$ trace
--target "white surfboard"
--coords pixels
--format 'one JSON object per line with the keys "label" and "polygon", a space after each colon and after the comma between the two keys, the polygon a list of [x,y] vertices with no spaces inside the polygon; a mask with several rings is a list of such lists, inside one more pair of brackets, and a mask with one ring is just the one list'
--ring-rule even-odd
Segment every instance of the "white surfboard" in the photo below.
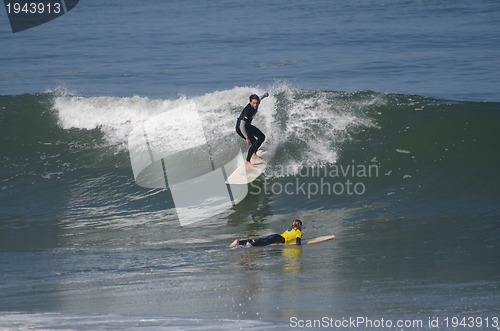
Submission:
{"label": "white surfboard", "polygon": [[[319,243],[330,240],[335,238],[335,235],[324,235],[326,236],[321,236],[314,238],[309,239],[304,241],[302,241],[302,245],[314,244]],[[283,244],[271,244],[274,245],[285,245]],[[288,245],[295,245],[295,243],[291,243]]]}
{"label": "white surfboard", "polygon": [[[247,184],[251,182],[257,178],[267,167],[267,163],[265,160],[252,157],[251,162],[256,167],[247,166],[243,163],[227,178],[226,183],[229,184]],[[256,155],[261,156],[266,153],[259,150]]]}
{"label": "white surfboard", "polygon": [[304,242],[304,244],[312,244],[321,242],[333,239],[335,238],[335,235],[327,235],[325,236],[321,236],[316,238],[310,239]]}

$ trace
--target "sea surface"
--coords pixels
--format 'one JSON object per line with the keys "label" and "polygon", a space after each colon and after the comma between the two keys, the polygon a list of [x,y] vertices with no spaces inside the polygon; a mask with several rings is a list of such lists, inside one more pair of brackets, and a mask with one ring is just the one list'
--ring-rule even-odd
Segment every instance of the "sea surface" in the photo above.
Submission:
{"label": "sea surface", "polygon": [[[500,325],[500,129],[500,1],[149,1],[87,0],[56,20],[22,32],[12,34],[5,9],[0,12],[0,329],[69,330],[226,330],[339,329],[499,329]],[[244,141],[234,132],[235,121],[251,94],[269,91],[270,97],[263,100],[253,123],[265,133],[268,168],[249,188],[246,197],[226,210],[188,225],[181,223],[172,188],[138,186],[129,148],[131,131],[152,121],[165,136],[165,143],[184,151],[199,133],[180,125],[175,135],[161,128],[171,127],[170,115],[195,106],[208,147],[215,153],[236,147],[246,152]],[[336,239],[312,245],[228,248],[235,238],[257,237],[285,231],[296,217],[303,221],[303,240],[334,233]]]}

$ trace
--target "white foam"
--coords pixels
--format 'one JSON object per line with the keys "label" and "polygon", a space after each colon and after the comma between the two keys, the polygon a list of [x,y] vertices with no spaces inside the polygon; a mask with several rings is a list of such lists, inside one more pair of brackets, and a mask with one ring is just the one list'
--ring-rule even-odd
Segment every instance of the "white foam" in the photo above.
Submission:
{"label": "white foam", "polygon": [[282,144],[288,142],[306,150],[299,158],[295,156],[287,160],[286,169],[296,169],[297,173],[303,166],[314,167],[337,163],[343,143],[350,139],[349,129],[355,127],[375,127],[373,123],[362,110],[379,101],[375,98],[357,101],[347,101],[343,98],[335,98],[335,92],[317,91],[311,92],[290,88],[285,86],[279,89],[285,96],[287,103],[286,109],[278,110],[286,120],[272,122],[272,132],[277,141]]}
{"label": "white foam", "polygon": [[[143,124],[154,118],[172,111],[184,110],[188,108],[197,111],[206,127],[204,128],[206,133],[214,133],[222,135],[234,132],[235,121],[241,110],[248,101],[248,96],[259,91],[248,87],[237,87],[231,90],[218,91],[201,96],[190,98],[182,96],[176,99],[152,99],[137,96],[125,98],[102,96],[104,97],[82,97],[60,93],[54,99],[54,108],[58,114],[60,126],[65,129],[75,128],[88,130],[99,129],[103,131],[109,144],[119,146],[125,146],[129,133],[135,126]],[[161,121],[154,123],[149,122],[148,125],[155,125],[158,130],[163,124],[166,129],[172,128],[169,116],[160,116]],[[181,139],[175,143],[182,144],[186,139]],[[262,111],[268,107],[261,107]],[[185,134],[180,137],[185,138]]]}
{"label": "white foam", "polygon": [[[363,109],[381,102],[380,96],[370,96],[351,99],[339,93],[322,91],[307,91],[291,88],[282,84],[270,90],[271,96],[262,102],[253,123],[265,133],[266,139],[263,147],[268,150],[271,159],[280,148],[287,146],[286,153],[280,153],[280,166],[298,170],[305,166],[320,166],[337,163],[343,143],[350,139],[351,128],[375,126]],[[180,96],[176,99],[152,99],[136,96],[127,98],[111,97],[82,97],[60,93],[54,99],[54,107],[59,117],[60,126],[67,130],[73,128],[89,130],[101,129],[108,144],[126,149],[129,135],[138,125],[149,126],[160,133],[164,129],[171,128],[175,116],[168,115],[188,109],[198,113],[203,124],[204,134],[209,144],[215,140],[220,144],[245,144],[235,133],[235,122],[242,109],[248,102],[249,95],[253,93],[262,94],[265,90],[255,87],[237,87],[228,90],[211,92],[201,96],[191,97]],[[167,142],[178,149],[187,148],[194,143],[188,138],[196,136],[193,128],[183,127],[173,137],[178,140]],[[151,123],[152,118],[158,119]]]}
{"label": "white foam", "polygon": [[155,317],[153,316],[136,316],[112,314],[103,314],[99,315],[93,314],[69,314],[54,312],[31,313],[23,312],[4,312],[0,314],[0,325],[1,330],[97,330],[103,329],[122,330],[170,330],[174,329],[181,330],[189,329],[204,330],[232,330],[239,329],[254,330],[282,328],[283,324],[256,320],[245,319],[201,318]]}

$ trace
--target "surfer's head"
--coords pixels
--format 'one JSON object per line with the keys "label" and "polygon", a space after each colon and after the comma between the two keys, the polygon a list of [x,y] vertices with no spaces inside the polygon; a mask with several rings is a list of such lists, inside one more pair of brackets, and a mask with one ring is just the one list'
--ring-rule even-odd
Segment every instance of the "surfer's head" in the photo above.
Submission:
{"label": "surfer's head", "polygon": [[257,109],[258,106],[260,102],[260,99],[258,95],[254,94],[252,94],[249,98],[250,106],[251,104],[252,108]]}
{"label": "surfer's head", "polygon": [[300,220],[296,219],[292,222],[291,230],[292,229],[296,228],[299,229],[301,232],[302,230],[302,222]]}

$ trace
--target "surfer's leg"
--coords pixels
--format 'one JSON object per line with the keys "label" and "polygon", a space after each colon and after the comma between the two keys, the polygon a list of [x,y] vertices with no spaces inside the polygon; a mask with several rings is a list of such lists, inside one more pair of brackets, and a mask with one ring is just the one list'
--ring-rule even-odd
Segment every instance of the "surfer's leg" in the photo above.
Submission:
{"label": "surfer's leg", "polygon": [[260,147],[264,141],[265,139],[265,135],[256,127],[254,127],[254,136],[258,137],[257,138],[257,144],[255,152],[255,154]]}
{"label": "surfer's leg", "polygon": [[230,247],[234,247],[240,245],[248,245],[246,244],[250,241],[248,240],[241,240],[235,239],[230,245]]}
{"label": "surfer's leg", "polygon": [[[247,132],[248,125],[247,125],[246,121],[238,119],[236,125],[235,129],[239,136],[240,136],[246,141],[249,146],[252,146],[255,141],[255,138]],[[247,155],[246,166],[250,166],[254,167],[255,166],[251,164],[250,160],[252,155],[250,151],[251,147],[250,147]]]}
{"label": "surfer's leg", "polygon": [[247,125],[246,130],[248,134],[252,144],[250,148],[249,149],[247,156],[247,161],[251,161],[250,160],[253,154],[257,152],[257,151],[264,141],[265,139],[265,135],[256,127],[252,125]]}
{"label": "surfer's leg", "polygon": [[265,246],[273,244],[282,243],[286,242],[284,237],[283,237],[279,234],[273,234],[266,237],[259,238],[254,240],[251,243],[252,246]]}
{"label": "surfer's leg", "polygon": [[254,150],[256,151],[254,146],[255,146],[257,142],[254,136],[250,134],[249,134],[248,138],[251,142],[251,146],[249,148],[247,156],[246,161],[250,162],[253,152],[254,154]]}

